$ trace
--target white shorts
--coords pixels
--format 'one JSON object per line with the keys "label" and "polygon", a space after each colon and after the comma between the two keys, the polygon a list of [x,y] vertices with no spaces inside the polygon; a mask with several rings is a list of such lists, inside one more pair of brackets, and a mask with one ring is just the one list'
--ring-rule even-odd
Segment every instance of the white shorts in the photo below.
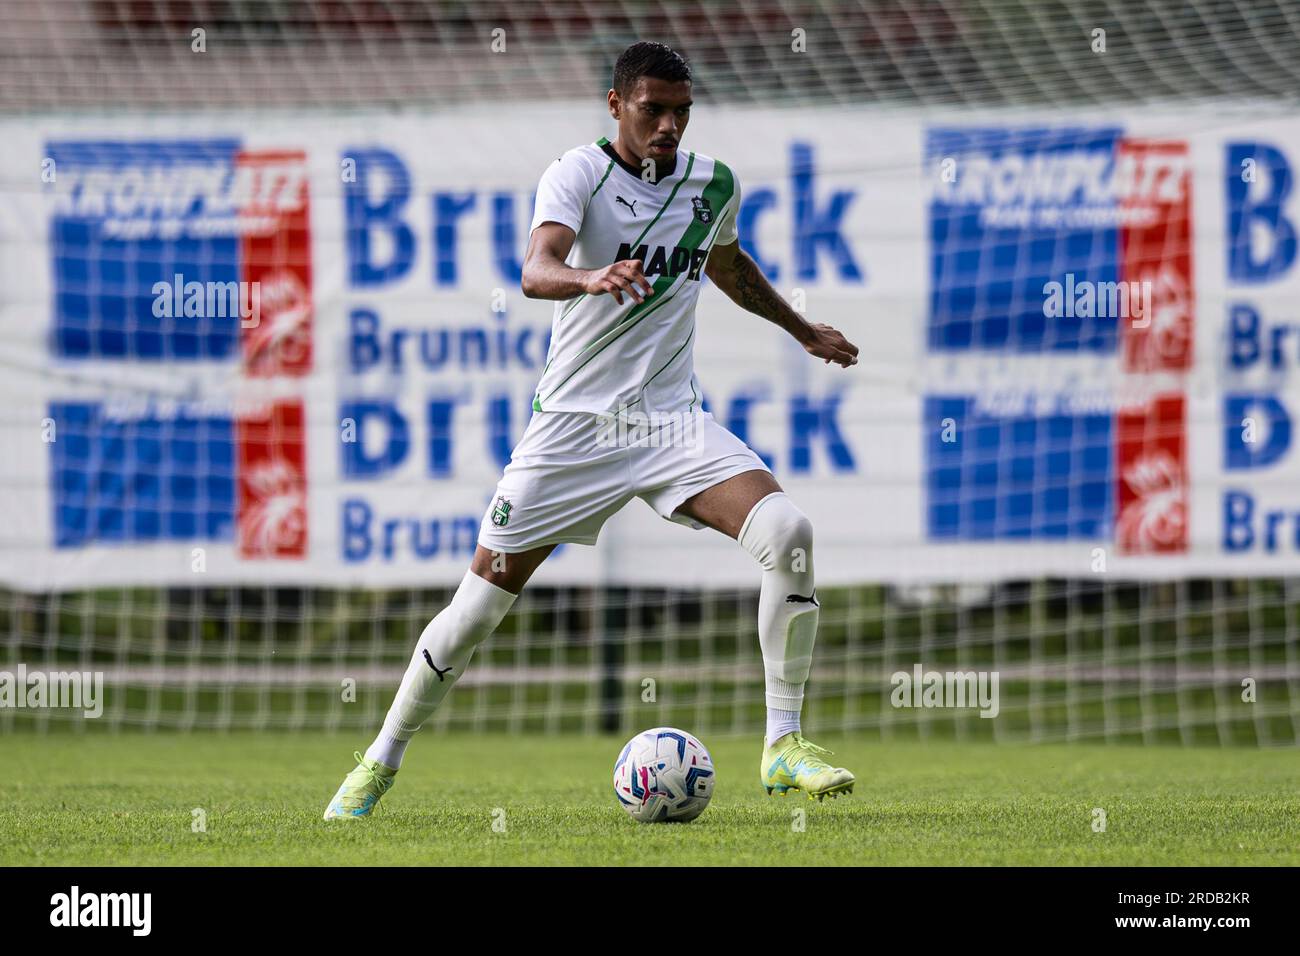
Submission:
{"label": "white shorts", "polygon": [[652,427],[633,427],[612,417],[591,413],[556,411],[534,413],[503,474],[481,524],[478,543],[493,552],[518,553],[545,545],[567,543],[594,545],[604,523],[634,497],[641,497],[664,518],[698,529],[704,526],[684,515],[673,515],[677,508],[689,498],[729,478],[753,470],[770,471],[756,453],[704,411]]}

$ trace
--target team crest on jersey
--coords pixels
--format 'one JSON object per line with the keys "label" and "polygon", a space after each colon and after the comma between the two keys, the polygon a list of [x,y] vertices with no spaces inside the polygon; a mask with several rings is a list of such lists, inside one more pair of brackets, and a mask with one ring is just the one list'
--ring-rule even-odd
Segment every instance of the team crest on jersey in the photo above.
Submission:
{"label": "team crest on jersey", "polygon": [[694,211],[694,215],[697,220],[704,224],[712,222],[713,214],[709,200],[699,196],[695,196],[691,200]]}
{"label": "team crest on jersey", "polygon": [[501,527],[505,527],[508,523],[512,509],[512,503],[503,496],[498,496],[494,505],[491,518],[494,525]]}

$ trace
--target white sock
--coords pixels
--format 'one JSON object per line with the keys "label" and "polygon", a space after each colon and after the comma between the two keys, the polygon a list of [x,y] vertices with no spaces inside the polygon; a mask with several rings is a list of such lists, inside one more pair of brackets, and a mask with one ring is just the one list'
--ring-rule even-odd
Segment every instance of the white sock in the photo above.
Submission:
{"label": "white sock", "polygon": [[426,626],[419,639],[409,665],[379,734],[365,755],[395,769],[400,767],[407,743],[435,711],[467,666],[477,645],[491,634],[505,617],[518,596],[492,584],[468,570],[451,602]]}
{"label": "white sock", "polygon": [[409,739],[398,739],[381,730],[379,734],[366,751],[364,756],[385,766],[394,769],[400,768],[401,764]]}
{"label": "white sock", "polygon": [[815,597],[812,552],[812,524],[784,493],[776,492],[759,501],[747,517],[738,536],[739,543],[758,560],[764,570],[760,591],[758,628],[766,681],[767,728],[766,735],[769,744],[790,731],[800,730],[800,713],[815,640],[819,608]]}
{"label": "white sock", "polygon": [[765,740],[770,745],[786,734],[801,731],[800,714],[803,695],[803,684],[792,684],[769,674],[766,678],[767,698],[768,702]]}

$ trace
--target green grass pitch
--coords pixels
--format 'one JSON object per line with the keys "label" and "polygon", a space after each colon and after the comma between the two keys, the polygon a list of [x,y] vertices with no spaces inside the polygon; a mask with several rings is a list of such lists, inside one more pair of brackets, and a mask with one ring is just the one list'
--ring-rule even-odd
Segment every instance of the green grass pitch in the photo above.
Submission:
{"label": "green grass pitch", "polygon": [[[423,735],[412,744],[397,784],[373,819],[326,823],[320,814],[363,741],[355,736],[288,734],[14,734],[4,737],[5,774],[0,789],[0,865],[552,864],[951,865],[975,864],[1216,865],[1300,864],[1300,760],[1294,751],[1071,745],[1012,746],[981,743],[885,743],[817,737],[859,776],[853,796],[819,804],[801,796],[767,797],[757,781],[758,740],[720,738],[708,741],[719,775],[713,803],[699,820],[685,825],[638,825],[626,816],[613,797],[609,777],[622,740],[583,737]],[[1093,832],[1093,808],[1106,810],[1106,832]],[[206,832],[192,832],[195,808],[206,813]]]}

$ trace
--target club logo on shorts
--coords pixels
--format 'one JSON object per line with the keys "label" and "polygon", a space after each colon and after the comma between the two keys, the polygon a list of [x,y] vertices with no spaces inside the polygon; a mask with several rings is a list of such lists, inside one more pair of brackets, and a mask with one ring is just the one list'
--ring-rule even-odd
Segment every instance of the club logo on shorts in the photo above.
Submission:
{"label": "club logo on shorts", "polygon": [[695,218],[700,222],[704,224],[712,222],[713,214],[709,200],[696,195],[691,201],[694,211]]}
{"label": "club logo on shorts", "polygon": [[501,527],[505,527],[508,523],[513,504],[503,496],[498,496],[492,511],[492,523],[497,526]]}

